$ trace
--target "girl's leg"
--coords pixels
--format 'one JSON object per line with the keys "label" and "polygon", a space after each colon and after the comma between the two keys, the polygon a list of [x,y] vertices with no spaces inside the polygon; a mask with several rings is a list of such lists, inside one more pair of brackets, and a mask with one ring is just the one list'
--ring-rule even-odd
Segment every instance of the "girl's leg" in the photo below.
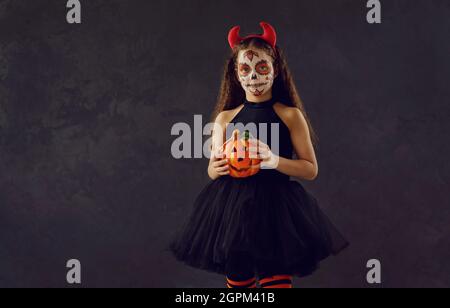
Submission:
{"label": "girl's leg", "polygon": [[293,288],[292,283],[292,279],[293,279],[292,275],[282,274],[278,274],[280,275],[262,275],[259,281],[261,288]]}
{"label": "girl's leg", "polygon": [[249,278],[245,276],[235,275],[227,275],[226,279],[227,281],[227,288],[256,288],[256,277],[251,277]]}
{"label": "girl's leg", "polygon": [[226,282],[227,288],[256,288],[256,278],[253,270],[253,266],[251,258],[247,255],[243,253],[237,252],[232,254],[227,263],[226,270]]}

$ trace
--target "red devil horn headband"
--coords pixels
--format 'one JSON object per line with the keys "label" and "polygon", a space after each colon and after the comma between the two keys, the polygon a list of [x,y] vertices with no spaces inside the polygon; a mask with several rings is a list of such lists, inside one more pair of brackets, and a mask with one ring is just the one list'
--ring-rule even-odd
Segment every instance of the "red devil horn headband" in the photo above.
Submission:
{"label": "red devil horn headband", "polygon": [[258,38],[262,39],[268,43],[275,49],[276,43],[276,33],[274,28],[269,24],[265,22],[260,22],[260,25],[264,31],[262,35],[252,34],[242,38],[239,36],[240,26],[236,26],[232,28],[229,32],[228,36],[228,40],[229,44],[232,49],[237,45],[241,43],[244,40],[250,38]]}

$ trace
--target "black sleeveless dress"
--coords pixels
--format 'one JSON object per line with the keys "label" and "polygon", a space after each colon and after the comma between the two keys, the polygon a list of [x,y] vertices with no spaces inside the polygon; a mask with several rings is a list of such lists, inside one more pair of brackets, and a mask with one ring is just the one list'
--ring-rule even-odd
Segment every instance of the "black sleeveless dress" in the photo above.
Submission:
{"label": "black sleeveless dress", "polygon": [[[317,269],[319,262],[332,254],[336,254],[349,244],[320,209],[316,200],[299,182],[291,180],[289,176],[274,169],[261,169],[257,174],[246,178],[234,178],[228,175],[210,181],[201,191],[194,202],[190,216],[176,232],[169,245],[170,250],[178,261],[195,268],[226,275],[227,260],[235,254],[251,256],[254,274],[289,274],[300,277],[309,275]],[[293,150],[289,130],[273,109],[274,99],[259,103],[255,103],[245,100],[244,106],[229,124],[242,124],[255,123],[259,130],[262,126],[266,130],[265,139],[252,135],[270,146],[272,151],[281,157],[292,158]],[[272,123],[278,123],[279,141],[277,151],[272,146]],[[227,129],[227,140],[231,132]],[[259,126],[260,122],[268,125]]]}

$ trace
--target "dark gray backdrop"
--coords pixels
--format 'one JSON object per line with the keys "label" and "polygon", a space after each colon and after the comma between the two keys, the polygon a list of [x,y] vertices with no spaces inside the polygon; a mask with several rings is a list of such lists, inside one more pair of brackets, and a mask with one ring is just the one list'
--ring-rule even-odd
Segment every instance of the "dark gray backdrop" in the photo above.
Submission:
{"label": "dark gray backdrop", "polygon": [[82,25],[70,25],[65,22],[65,1],[0,0],[0,287],[47,286],[65,286],[66,261],[74,257],[82,261],[83,286],[168,287],[224,287],[224,277],[190,268],[177,262],[163,249],[175,228],[184,220],[196,195],[207,182],[207,160],[174,160],[170,154],[172,124],[181,121],[193,124],[193,114],[202,114],[207,120],[215,103],[225,56],[229,53],[226,36],[230,26],[241,24],[243,33],[259,32],[258,22],[263,19],[273,24],[279,32],[279,45],[284,49],[299,90],[320,140],[317,150],[320,174],[315,182],[302,182],[317,197],[323,209],[349,239],[351,246],[344,253],[323,263],[320,271],[311,278],[294,280],[297,287],[366,287],[366,261],[374,257],[382,261],[383,287],[450,287],[448,169],[449,103],[449,0],[383,1],[383,24],[371,26],[365,22],[366,1],[138,1],[96,0],[82,1]]}

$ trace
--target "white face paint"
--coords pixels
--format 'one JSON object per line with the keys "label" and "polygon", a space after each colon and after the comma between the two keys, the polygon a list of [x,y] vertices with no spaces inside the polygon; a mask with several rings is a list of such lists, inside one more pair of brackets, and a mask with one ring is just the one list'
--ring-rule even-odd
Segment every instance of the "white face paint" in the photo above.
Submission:
{"label": "white face paint", "polygon": [[274,77],[273,58],[264,51],[257,49],[247,49],[239,51],[237,69],[239,80],[244,90],[255,96],[261,96],[271,89],[274,81]]}

